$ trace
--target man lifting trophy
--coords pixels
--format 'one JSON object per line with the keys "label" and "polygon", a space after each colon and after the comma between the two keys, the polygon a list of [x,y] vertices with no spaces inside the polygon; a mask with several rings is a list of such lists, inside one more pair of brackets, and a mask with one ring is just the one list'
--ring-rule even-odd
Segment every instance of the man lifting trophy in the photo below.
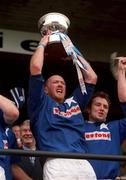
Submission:
{"label": "man lifting trophy", "polygon": [[[38,150],[50,152],[50,153],[55,152],[56,154],[61,153],[83,153],[87,152],[87,148],[85,145],[85,139],[83,135],[85,125],[81,109],[82,111],[87,104],[94,91],[94,86],[97,80],[97,76],[96,74],[88,62],[83,58],[81,54],[73,44],[69,38],[66,33],[67,28],[70,24],[68,19],[64,15],[57,13],[49,13],[42,17],[39,21],[39,28],[42,36],[36,49],[30,60],[30,74],[29,81],[28,106],[28,112],[30,121],[31,129],[37,142],[37,146]],[[82,159],[80,160],[68,158],[63,155],[62,157],[53,157],[45,156],[46,160],[43,167],[43,180],[60,180],[91,179],[96,180],[96,176],[94,171],[92,167],[88,161]],[[48,68],[49,63],[47,63],[47,59],[45,57],[45,52],[50,53],[48,47],[52,45],[53,53],[57,54],[58,50],[61,52],[62,51],[66,53],[66,56],[71,56],[71,62],[73,61],[75,66],[76,66],[80,84],[81,88],[77,86],[73,91],[67,98],[67,85],[66,81],[67,79],[63,77],[62,71],[66,68],[58,69],[60,72],[58,73],[55,70],[52,75],[53,68],[51,69]],[[44,74],[44,64],[47,66],[46,71],[49,75],[47,78]],[[58,61],[62,62],[66,65],[69,59],[62,60],[61,61],[59,57]],[[56,66],[55,59],[50,59],[52,62],[49,64]],[[84,94],[85,90],[83,82],[87,83],[86,84],[86,88],[88,95]],[[59,44],[62,45],[61,51],[58,48]],[[72,84],[74,80],[71,76]],[[55,44],[58,44],[57,50]],[[69,72],[68,76],[70,77],[71,73]],[[70,173],[72,169],[74,173]],[[57,41],[57,35],[59,39]]]}

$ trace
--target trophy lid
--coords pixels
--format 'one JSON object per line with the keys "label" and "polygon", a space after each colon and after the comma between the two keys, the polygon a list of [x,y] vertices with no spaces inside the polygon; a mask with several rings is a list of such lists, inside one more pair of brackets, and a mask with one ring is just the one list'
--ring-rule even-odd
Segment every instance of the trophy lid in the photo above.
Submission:
{"label": "trophy lid", "polygon": [[38,23],[38,27],[39,29],[43,26],[50,24],[54,22],[56,22],[63,26],[65,26],[63,27],[67,30],[70,25],[70,21],[67,16],[64,15],[60,13],[54,12],[52,13],[48,13],[44,15],[39,19]]}

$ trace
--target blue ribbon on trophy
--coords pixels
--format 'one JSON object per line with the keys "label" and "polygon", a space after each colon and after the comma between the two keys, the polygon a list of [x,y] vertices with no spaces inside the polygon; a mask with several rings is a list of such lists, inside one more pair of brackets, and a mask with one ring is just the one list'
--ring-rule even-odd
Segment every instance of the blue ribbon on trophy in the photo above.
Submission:
{"label": "blue ribbon on trophy", "polygon": [[[79,82],[82,93],[87,93],[85,84],[84,79],[84,71],[87,71],[87,68],[85,62],[87,62],[83,56],[80,52],[74,45],[70,39],[67,34],[67,29],[70,24],[70,22],[68,18],[64,15],[60,13],[49,13],[43,16],[39,19],[38,26],[42,36],[44,36],[46,33],[48,29],[52,31],[52,33],[50,37],[50,41],[54,41],[52,39],[58,38],[58,42],[59,40],[62,44],[67,55],[67,56],[71,56],[71,57],[76,68]],[[55,42],[57,41],[55,40],[54,40]],[[83,74],[82,72],[83,69]]]}
{"label": "blue ribbon on trophy", "polygon": [[[83,94],[86,93],[87,93],[86,88],[84,81],[83,75],[81,69],[83,70],[87,70],[86,66],[84,62],[85,61],[86,61],[78,49],[74,46],[72,42],[68,36],[68,35],[65,34],[60,32],[53,32],[54,34],[58,34],[65,50],[68,56],[72,56],[71,57],[73,61],[74,66],[75,65],[77,71],[79,83],[80,83],[81,90]],[[80,57],[81,55],[81,59]]]}

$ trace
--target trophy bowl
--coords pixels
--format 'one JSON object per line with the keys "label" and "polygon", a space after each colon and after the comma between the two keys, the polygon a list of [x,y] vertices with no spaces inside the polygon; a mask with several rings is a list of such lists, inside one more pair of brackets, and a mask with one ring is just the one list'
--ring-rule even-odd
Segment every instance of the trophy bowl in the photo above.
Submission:
{"label": "trophy bowl", "polygon": [[60,39],[59,35],[56,33],[54,32],[61,32],[67,34],[69,26],[70,26],[70,21],[67,16],[66,16],[63,14],[55,12],[51,12],[53,13],[48,13],[42,16],[38,21],[38,28],[40,33],[42,37],[47,34],[48,30],[49,30],[53,33],[50,36],[48,45],[46,46],[45,51],[46,58],[51,60],[56,59],[54,60],[66,58],[67,56],[67,55],[61,42]]}
{"label": "trophy bowl", "polygon": [[[39,19],[38,24],[38,28],[42,36],[46,35],[48,30],[51,30],[52,32],[59,31],[65,33],[67,33],[68,28],[70,25],[70,21],[67,16],[64,15],[60,13],[52,12],[54,13],[48,13],[44,15]],[[59,40],[58,36],[56,37],[51,37],[50,40],[51,41]]]}

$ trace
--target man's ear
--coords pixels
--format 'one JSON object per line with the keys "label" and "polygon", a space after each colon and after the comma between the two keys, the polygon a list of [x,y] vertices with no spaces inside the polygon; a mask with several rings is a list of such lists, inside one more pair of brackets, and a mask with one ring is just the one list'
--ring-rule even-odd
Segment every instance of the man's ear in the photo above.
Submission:
{"label": "man's ear", "polygon": [[46,85],[44,88],[45,93],[48,94],[48,89]]}
{"label": "man's ear", "polygon": [[90,112],[90,108],[88,106],[85,111],[87,111],[85,112],[89,114]]}

